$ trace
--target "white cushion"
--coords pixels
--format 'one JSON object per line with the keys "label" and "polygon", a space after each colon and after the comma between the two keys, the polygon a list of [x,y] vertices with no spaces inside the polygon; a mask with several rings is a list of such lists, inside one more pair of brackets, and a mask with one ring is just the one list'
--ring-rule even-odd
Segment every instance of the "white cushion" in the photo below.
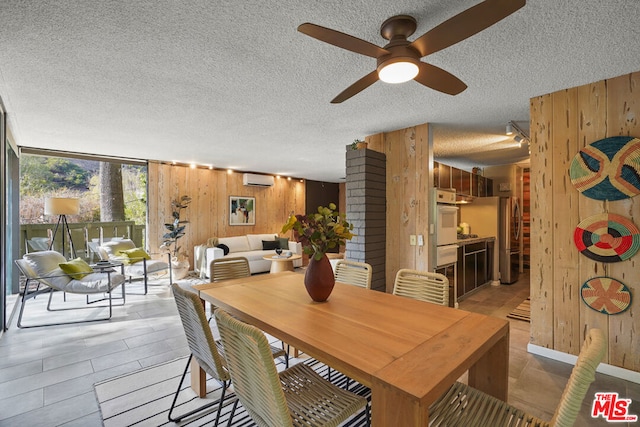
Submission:
{"label": "white cushion", "polygon": [[63,272],[61,268],[57,267],[46,275],[41,277],[48,277],[48,278],[41,280],[46,284],[55,289],[64,290],[70,281],[73,280],[70,276]]}
{"label": "white cushion", "polygon": [[121,251],[136,248],[135,244],[132,240],[128,239],[124,239],[120,240],[115,240],[106,242],[100,247],[106,254],[109,259],[123,259],[119,253]]}
{"label": "white cushion", "polygon": [[277,236],[276,234],[249,234],[246,236],[249,243],[250,250],[263,250],[263,246],[262,241],[274,241]]}
{"label": "white cushion", "polygon": [[61,254],[55,251],[41,251],[26,254],[22,257],[26,261],[37,277],[43,277],[51,275],[52,271],[59,268],[59,264],[67,262],[66,258]]}
{"label": "white cushion", "polygon": [[[146,270],[147,274],[151,274],[160,271],[169,269],[168,263],[163,261],[155,260],[146,260]],[[124,269],[125,275],[130,276],[144,276],[145,272],[144,267],[144,262],[138,262],[130,265],[125,265]]]}
{"label": "white cushion", "polygon": [[86,294],[99,293],[109,291],[125,282],[125,278],[122,274],[111,273],[109,282],[109,275],[106,273],[91,273],[78,280],[73,279],[62,271],[58,264],[68,262],[63,255],[54,251],[43,251],[26,254],[23,257],[28,267],[26,273],[35,275],[35,277],[42,278],[42,282],[53,288],[64,292]]}
{"label": "white cushion", "polygon": [[222,244],[226,245],[229,249],[230,253],[236,252],[240,252],[249,251],[250,249],[249,243],[246,236],[238,236],[234,237],[218,238],[218,244]]}
{"label": "white cushion", "polygon": [[87,294],[107,292],[115,288],[125,282],[125,277],[120,274],[112,273],[109,275],[106,273],[95,272],[87,275],[80,280],[70,280],[68,284],[61,290],[71,293]]}

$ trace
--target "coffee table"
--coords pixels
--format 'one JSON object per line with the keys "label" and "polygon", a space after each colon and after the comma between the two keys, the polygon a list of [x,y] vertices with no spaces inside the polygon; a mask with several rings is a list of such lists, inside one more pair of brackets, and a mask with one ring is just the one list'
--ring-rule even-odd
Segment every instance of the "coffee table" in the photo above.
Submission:
{"label": "coffee table", "polygon": [[273,256],[269,255],[270,256],[263,256],[263,259],[271,261],[270,273],[276,273],[286,271],[294,271],[293,261],[297,260],[302,258],[301,255],[293,255],[289,257],[285,257],[274,255]]}

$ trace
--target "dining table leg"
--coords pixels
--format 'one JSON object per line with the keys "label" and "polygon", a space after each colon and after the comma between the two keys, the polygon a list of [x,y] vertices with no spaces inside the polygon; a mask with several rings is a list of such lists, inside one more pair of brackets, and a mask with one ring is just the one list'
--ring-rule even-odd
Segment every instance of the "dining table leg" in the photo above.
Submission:
{"label": "dining table leg", "polygon": [[[200,366],[196,359],[192,357],[190,364],[190,370],[191,386],[192,390],[196,393],[198,397],[203,398],[206,396],[206,373]],[[205,301],[201,298],[201,303],[205,309]]]}
{"label": "dining table leg", "polygon": [[508,398],[509,352],[509,333],[499,339],[488,351],[484,353],[476,363],[469,369],[468,378],[468,384],[473,387],[506,402]]}
{"label": "dining table leg", "polygon": [[191,374],[191,386],[192,390],[196,393],[198,397],[202,398],[206,396],[206,373],[200,366],[196,360],[193,357],[190,364],[191,366],[190,370]]}
{"label": "dining table leg", "polygon": [[[403,384],[402,378],[408,371],[400,372],[385,366],[384,372],[379,372],[372,378],[371,393],[371,427],[400,426],[427,426],[429,421],[429,406],[438,398],[441,393],[434,395],[430,392],[424,395],[408,393],[410,381],[404,381],[405,387],[398,387],[397,384]],[[509,344],[508,324],[501,335],[496,337],[495,341],[478,347],[477,356],[473,356],[455,368],[466,368],[468,372],[468,384],[503,401],[507,401],[508,396]],[[405,354],[403,358],[405,362],[414,356],[418,357],[427,349],[433,350],[433,346],[427,346],[412,356]],[[448,334],[442,336],[446,340],[457,331],[450,329]],[[463,372],[451,371],[453,381]],[[429,376],[424,376],[424,383],[429,384]],[[419,369],[414,369],[415,375],[421,375]],[[417,366],[419,360],[412,365]]]}

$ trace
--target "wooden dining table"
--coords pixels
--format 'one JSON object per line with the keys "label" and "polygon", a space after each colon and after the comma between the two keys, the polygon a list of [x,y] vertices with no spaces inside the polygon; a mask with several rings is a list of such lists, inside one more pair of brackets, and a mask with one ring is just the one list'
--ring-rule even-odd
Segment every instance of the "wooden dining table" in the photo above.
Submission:
{"label": "wooden dining table", "polygon": [[[349,285],[337,282],[329,299],[322,303],[313,302],[305,290],[302,273],[281,272],[194,286],[201,298],[276,337],[363,384],[371,389],[371,426],[428,426],[429,406],[468,370],[468,384],[506,402],[508,387],[509,325],[508,320],[437,305]],[[195,390],[203,390],[197,382],[204,379],[204,375],[192,375]]]}

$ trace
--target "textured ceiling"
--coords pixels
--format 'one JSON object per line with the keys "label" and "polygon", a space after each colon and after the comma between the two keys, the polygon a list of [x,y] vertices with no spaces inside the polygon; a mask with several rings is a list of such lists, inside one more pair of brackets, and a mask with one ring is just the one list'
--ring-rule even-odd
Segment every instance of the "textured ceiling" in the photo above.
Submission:
{"label": "textured ceiling", "polygon": [[529,0],[526,6],[483,32],[424,59],[458,76],[469,88],[458,96],[443,95],[412,81],[398,86],[379,82],[340,105],[329,104],[338,93],[375,68],[375,60],[331,46],[295,31],[305,21],[329,27],[384,46],[378,27],[387,17],[406,13],[415,17],[419,25],[411,40],[454,15],[478,3],[478,0],[368,0],[280,1],[76,0],[0,0],[0,92],[18,145],[144,159],[187,162],[337,182],[344,176],[344,147],[355,138],[427,122],[435,124],[434,149],[437,159],[464,167],[511,163],[527,159],[527,146],[520,148],[503,134],[509,119],[527,129],[530,97],[640,70],[640,31],[636,20],[640,15],[640,0]]}

